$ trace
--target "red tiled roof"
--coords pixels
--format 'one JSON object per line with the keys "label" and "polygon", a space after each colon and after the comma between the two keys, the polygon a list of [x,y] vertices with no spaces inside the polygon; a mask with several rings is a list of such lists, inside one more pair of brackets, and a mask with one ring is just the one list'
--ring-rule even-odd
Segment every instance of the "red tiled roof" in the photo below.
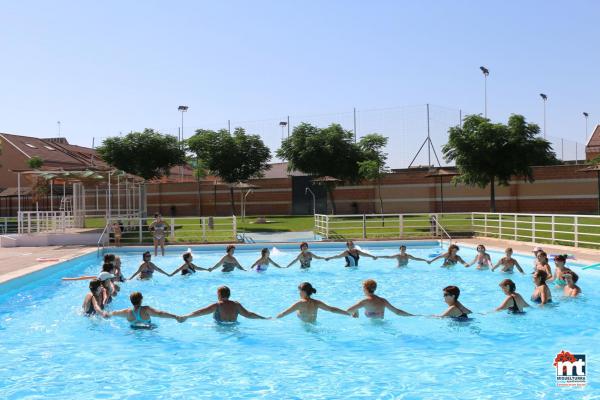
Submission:
{"label": "red tiled roof", "polygon": [[594,130],[587,144],[587,146],[600,146],[600,125],[597,125]]}

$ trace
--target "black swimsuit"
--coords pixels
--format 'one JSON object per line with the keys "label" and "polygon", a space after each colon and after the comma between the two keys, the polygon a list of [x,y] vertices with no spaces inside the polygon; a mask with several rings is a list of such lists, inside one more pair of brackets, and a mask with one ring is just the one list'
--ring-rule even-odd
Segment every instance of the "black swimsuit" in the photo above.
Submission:
{"label": "black swimsuit", "polygon": [[509,307],[508,308],[508,312],[511,313],[522,313],[523,311],[519,309],[519,308],[513,295],[511,298],[513,301],[513,305]]}
{"label": "black swimsuit", "polygon": [[358,266],[358,262],[360,257],[358,253],[356,255],[352,254],[354,253],[348,252],[348,255],[344,258],[346,258],[346,263],[345,267],[356,267]]}

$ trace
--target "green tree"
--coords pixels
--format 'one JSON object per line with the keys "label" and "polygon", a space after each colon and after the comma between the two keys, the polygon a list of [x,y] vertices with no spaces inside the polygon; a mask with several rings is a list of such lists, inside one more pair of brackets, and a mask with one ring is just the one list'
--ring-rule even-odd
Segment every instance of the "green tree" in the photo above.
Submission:
{"label": "green tree", "polygon": [[[41,176],[37,176],[35,175],[31,178],[33,179],[32,190],[32,201],[36,203],[41,201],[43,197],[48,195],[49,189],[48,182]],[[26,163],[28,167],[35,170],[39,170],[44,164],[44,160],[38,156],[34,156],[26,160]]]}
{"label": "green tree", "polygon": [[232,184],[254,178],[262,177],[265,170],[269,168],[269,162],[272,156],[269,149],[258,135],[248,135],[243,128],[237,127],[231,135],[227,129],[216,131],[199,129],[194,135],[188,139],[188,147],[197,157],[200,163],[209,171],[219,177],[225,182],[230,184],[231,213],[235,215],[235,207]]}
{"label": "green tree", "polygon": [[26,162],[29,168],[34,169],[39,169],[43,166],[44,162],[43,159],[37,156],[32,156],[34,157],[29,158]]}
{"label": "green tree", "polygon": [[167,175],[172,167],[186,164],[185,152],[175,136],[162,134],[151,129],[144,129],[144,132],[133,132],[124,136],[111,137],[104,140],[101,146],[96,149],[104,161],[116,168],[141,177],[147,180]]}
{"label": "green tree", "polygon": [[522,115],[511,115],[507,125],[500,123],[493,123],[488,119],[478,115],[471,115],[466,117],[462,127],[453,127],[449,129],[449,141],[443,148],[444,159],[448,162],[455,162],[457,168],[460,175],[454,178],[454,182],[461,182],[469,185],[483,187],[490,186],[490,212],[496,212],[495,195],[495,184],[506,186],[513,176],[522,178],[530,182],[534,181],[532,167],[536,165],[549,165],[558,163],[550,142],[538,136],[540,129],[536,124],[528,123]]}
{"label": "green tree", "polygon": [[[358,145],[353,142],[354,136],[353,131],[345,130],[338,124],[332,124],[326,128],[319,128],[307,123],[301,123],[293,129],[292,135],[282,141],[281,147],[277,151],[277,156],[288,161],[288,171],[297,170],[316,177],[330,176],[342,180],[353,182],[359,181],[360,177],[358,162],[366,160]],[[327,195],[331,200],[333,210],[335,214],[335,204],[333,200],[332,193],[335,183],[331,182],[324,183]]]}
{"label": "green tree", "polygon": [[383,205],[383,201],[381,193],[381,180],[388,171],[386,166],[387,154],[384,150],[388,142],[388,138],[378,134],[369,134],[361,138],[358,145],[366,159],[363,161],[358,162],[359,173],[362,178],[375,182],[377,184],[380,206],[380,213],[384,213]]}

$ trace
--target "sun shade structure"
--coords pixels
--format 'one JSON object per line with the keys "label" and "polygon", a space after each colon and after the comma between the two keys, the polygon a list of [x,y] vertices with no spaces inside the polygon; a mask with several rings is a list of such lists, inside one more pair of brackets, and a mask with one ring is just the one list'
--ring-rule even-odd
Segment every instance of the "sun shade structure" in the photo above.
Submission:
{"label": "sun shade structure", "polygon": [[426,177],[431,178],[439,178],[440,188],[440,196],[441,202],[440,200],[441,208],[440,206],[441,213],[444,213],[444,206],[443,185],[443,181],[444,177],[453,177],[459,175],[457,172],[451,171],[441,168],[435,169],[430,169]]}
{"label": "sun shade structure", "polygon": [[599,216],[600,214],[600,164],[596,164],[579,170],[576,172],[592,173],[596,173],[597,177],[598,197],[597,201],[598,203],[598,208],[597,212]]}

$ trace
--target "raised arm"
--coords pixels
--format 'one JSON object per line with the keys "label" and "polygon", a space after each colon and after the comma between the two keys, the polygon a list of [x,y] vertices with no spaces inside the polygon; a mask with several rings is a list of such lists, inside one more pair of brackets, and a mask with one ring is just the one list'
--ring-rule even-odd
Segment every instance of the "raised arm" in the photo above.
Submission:
{"label": "raised arm", "polygon": [[508,303],[510,299],[513,299],[513,297],[506,297],[499,307],[496,308],[495,311],[499,311],[504,310],[509,308]]}
{"label": "raised arm", "polygon": [[170,274],[167,275],[171,277],[173,276],[177,273],[182,271],[182,270],[186,265],[185,263],[180,266],[180,267],[175,270]]}
{"label": "raised arm", "polygon": [[170,275],[160,268],[153,263],[151,264],[154,269],[159,272],[167,276],[171,276]]}
{"label": "raised arm", "polygon": [[504,258],[501,258],[491,269],[491,271],[494,271],[504,260]]}
{"label": "raised arm", "polygon": [[258,259],[251,265],[250,269],[254,269],[255,267],[259,265],[262,259],[262,257]]}
{"label": "raised arm", "polygon": [[216,269],[220,267],[223,263],[225,261],[225,257],[227,256],[223,256],[214,266],[208,269],[209,272],[211,272]]}
{"label": "raised arm", "polygon": [[348,254],[348,252],[346,250],[341,253],[335,256],[327,257],[326,256],[325,260],[328,261],[332,259],[342,258],[347,256]]}
{"label": "raised arm", "polygon": [[358,254],[368,257],[369,257],[375,260],[379,257],[375,256],[374,256],[361,250],[358,250]]}
{"label": "raised arm", "polygon": [[197,310],[189,314],[185,315],[182,317],[184,320],[188,318],[193,318],[210,314],[214,313],[218,306],[218,303],[214,303],[208,306]]}
{"label": "raised arm", "polygon": [[315,254],[311,252],[310,253],[311,257],[315,259],[327,259],[326,257],[322,257]]}
{"label": "raised arm", "polygon": [[422,258],[411,256],[413,255],[407,254],[407,257],[412,260],[416,261],[420,261],[427,262],[427,260]]}
{"label": "raised arm", "polygon": [[119,310],[111,312],[107,315],[110,317],[116,316],[117,317],[125,317],[125,318],[129,315],[130,309],[121,309],[123,310]]}
{"label": "raised arm", "polygon": [[301,253],[289,263],[286,268],[288,268],[292,266],[292,265],[298,261],[302,253]]}
{"label": "raised arm", "polygon": [[277,263],[274,261],[269,257],[268,259],[270,263],[274,265],[275,267],[280,268],[284,268],[282,267]]}
{"label": "raised arm", "polygon": [[152,316],[158,317],[161,318],[166,318],[175,319],[179,321],[180,319],[177,315],[167,312],[160,310],[158,310],[148,306],[147,309],[146,307],[148,313]]}
{"label": "raised arm", "polygon": [[438,260],[438,259],[446,257],[449,254],[447,253],[443,253],[439,255],[428,261],[429,264],[433,262]]}
{"label": "raised arm", "polygon": [[414,315],[397,308],[390,303],[388,302],[390,301],[385,300],[385,304],[386,308],[397,315],[402,316],[414,316]]}
{"label": "raised arm", "polygon": [[348,314],[356,318],[358,317],[358,310],[360,310],[364,305],[366,301],[366,299],[363,299],[349,308],[347,310]]}
{"label": "raised arm", "polygon": [[[400,255],[401,254],[397,254],[393,255],[390,255],[378,256],[378,258],[389,259],[397,259]],[[412,258],[412,256],[409,256],[409,258]],[[427,260],[422,260],[425,261]]]}
{"label": "raised arm", "polygon": [[277,315],[276,318],[282,318],[297,310],[300,303],[300,301],[299,301],[295,303],[288,308]]}
{"label": "raised arm", "polygon": [[319,300],[316,300],[317,304],[320,309],[334,313],[349,316],[353,315],[349,313],[349,312],[336,307],[330,306],[323,302]]}
{"label": "raised arm", "polygon": [[240,303],[237,303],[238,307],[238,310],[239,314],[246,318],[253,319],[269,319],[253,312],[249,311],[243,307]]}
{"label": "raised arm", "polygon": [[140,274],[142,266],[141,264],[139,268],[138,266],[138,270],[127,280],[132,280],[134,278],[139,274]]}

